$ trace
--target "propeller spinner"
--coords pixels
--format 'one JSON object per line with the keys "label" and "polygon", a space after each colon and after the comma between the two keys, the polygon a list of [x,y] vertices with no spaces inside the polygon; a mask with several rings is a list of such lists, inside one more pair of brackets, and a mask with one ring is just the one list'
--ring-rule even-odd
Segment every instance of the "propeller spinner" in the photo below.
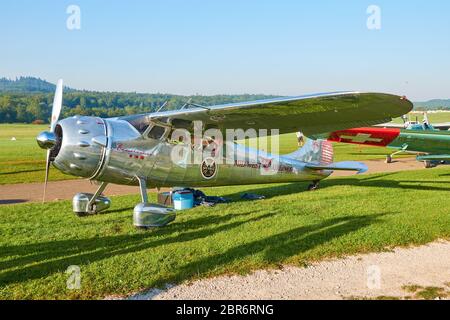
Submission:
{"label": "propeller spinner", "polygon": [[51,151],[55,146],[57,142],[55,132],[55,128],[59,118],[61,111],[62,107],[63,85],[63,81],[61,78],[57,83],[53,104],[52,110],[52,114],[50,127],[50,131],[41,132],[37,137],[37,142],[40,147],[47,150],[45,180],[44,187],[43,202],[45,201],[46,191],[48,182],[49,170],[51,162]]}

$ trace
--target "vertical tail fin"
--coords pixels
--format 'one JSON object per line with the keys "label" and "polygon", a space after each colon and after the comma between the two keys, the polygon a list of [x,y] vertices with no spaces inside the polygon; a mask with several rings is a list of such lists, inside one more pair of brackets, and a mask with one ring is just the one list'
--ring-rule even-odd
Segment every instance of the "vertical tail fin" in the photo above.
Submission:
{"label": "vertical tail fin", "polygon": [[334,156],[332,143],[328,141],[324,140],[314,140],[308,139],[304,146],[294,152],[290,154],[286,155],[286,157],[300,161],[309,163],[313,163],[317,164],[326,165],[333,163],[333,158]]}
{"label": "vertical tail fin", "polygon": [[321,171],[322,170],[333,171],[337,170],[341,171],[357,171],[357,173],[365,173],[368,169],[366,165],[362,163],[350,161],[335,163],[333,161],[333,147],[331,141],[321,140],[313,140],[309,139],[303,147],[297,151],[285,156],[305,163],[305,167],[309,169]]}

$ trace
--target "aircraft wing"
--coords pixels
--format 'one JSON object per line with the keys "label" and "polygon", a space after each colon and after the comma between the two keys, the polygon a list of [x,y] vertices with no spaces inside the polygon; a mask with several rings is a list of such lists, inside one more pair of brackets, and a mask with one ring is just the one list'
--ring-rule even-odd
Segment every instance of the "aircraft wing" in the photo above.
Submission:
{"label": "aircraft wing", "polygon": [[409,112],[413,106],[411,102],[403,97],[388,94],[376,93],[340,92],[293,97],[279,98],[249,102],[205,107],[198,106],[181,110],[153,113],[148,115],[151,121],[169,123],[174,127],[192,129],[192,121],[202,121],[204,128],[218,128],[224,133],[226,129],[279,129],[280,134],[301,131],[306,135],[322,133],[349,128],[363,126],[368,126],[387,122],[394,118]]}
{"label": "aircraft wing", "polygon": [[441,130],[450,130],[450,122],[446,122],[448,123],[444,123],[432,124],[433,128]]}
{"label": "aircraft wing", "polygon": [[393,128],[404,129],[405,127],[405,125],[404,124],[394,123],[383,123],[385,124],[381,124],[375,125],[375,127],[386,128]]}
{"label": "aircraft wing", "polygon": [[[404,124],[396,123],[383,123],[385,124],[381,124],[375,125],[375,127],[386,128],[393,128],[404,129],[405,127],[405,125]],[[434,129],[443,130],[449,130],[450,128],[450,122],[446,123],[431,124]]]}

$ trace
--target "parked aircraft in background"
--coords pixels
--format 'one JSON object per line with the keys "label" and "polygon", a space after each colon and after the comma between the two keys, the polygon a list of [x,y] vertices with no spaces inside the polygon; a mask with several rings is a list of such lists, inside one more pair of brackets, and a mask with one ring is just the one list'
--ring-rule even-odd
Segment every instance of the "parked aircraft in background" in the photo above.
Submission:
{"label": "parked aircraft in background", "polygon": [[426,168],[430,168],[441,162],[450,161],[450,131],[428,130],[416,130],[389,128],[363,127],[337,131],[320,137],[326,138],[330,141],[335,142],[350,143],[354,144],[393,148],[399,150],[399,152],[406,152],[418,154],[416,160],[424,162]]}
{"label": "parked aircraft in background", "polygon": [[[416,115],[416,120],[411,120],[411,118],[406,115],[402,116],[403,124],[392,123],[388,123],[374,126],[376,127],[394,129],[402,129],[414,131],[431,131],[438,132],[442,130],[449,130],[450,126],[450,123],[445,123],[431,124],[428,118],[428,115],[425,111],[423,114],[423,120],[421,123]],[[386,163],[393,163],[393,157],[402,153],[418,154],[423,153],[422,149],[416,146],[418,141],[411,141],[408,143],[399,145],[395,142],[387,146],[398,150],[386,156]],[[423,160],[426,167],[429,168],[437,165],[440,161],[428,160]]]}
{"label": "parked aircraft in background", "polygon": [[407,115],[402,116],[403,124],[391,123],[387,123],[375,126],[377,127],[405,129],[418,131],[425,130],[425,131],[432,130],[450,130],[450,122],[444,123],[431,124],[428,118],[428,115],[425,111],[423,114],[423,120],[424,121],[420,122],[417,116],[415,120],[411,120]]}

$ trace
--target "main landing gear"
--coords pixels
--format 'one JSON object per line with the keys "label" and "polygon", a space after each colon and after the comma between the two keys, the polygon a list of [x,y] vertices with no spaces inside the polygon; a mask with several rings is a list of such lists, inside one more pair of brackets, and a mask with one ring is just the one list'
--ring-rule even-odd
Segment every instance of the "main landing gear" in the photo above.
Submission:
{"label": "main landing gear", "polygon": [[[146,179],[138,178],[142,202],[135,206],[133,214],[133,222],[135,227],[146,229],[153,227],[161,227],[166,225],[174,220],[176,216],[175,209],[156,204],[152,204],[148,202]],[[85,193],[79,193],[73,197],[73,210],[76,215],[80,217],[96,214],[106,210],[110,207],[111,203],[110,199],[102,195],[108,183],[102,182],[95,194]]]}
{"label": "main landing gear", "polygon": [[387,155],[386,157],[386,161],[384,161],[388,164],[392,163],[393,162],[392,157],[392,155]]}
{"label": "main landing gear", "polygon": [[318,189],[319,187],[319,185],[320,181],[318,180],[314,181],[308,186],[308,191],[313,191]]}
{"label": "main landing gear", "polygon": [[391,154],[386,156],[386,161],[384,161],[388,164],[393,163],[393,158],[394,156],[402,153],[407,152],[408,146],[409,145],[405,144],[403,145],[402,145],[401,149]]}
{"label": "main landing gear", "polygon": [[111,200],[103,195],[102,194],[108,184],[109,183],[103,182],[99,187],[95,193],[96,194],[86,193],[79,193],[74,196],[73,201],[73,209],[74,213],[80,217],[98,213],[105,210],[109,208],[111,204]]}
{"label": "main landing gear", "polygon": [[134,209],[133,218],[133,222],[135,227],[143,229],[147,229],[153,227],[163,227],[171,222],[176,219],[176,214],[174,209],[156,204],[152,204],[148,202],[147,188],[145,179],[137,177],[139,183],[142,201],[142,203],[137,204]]}

